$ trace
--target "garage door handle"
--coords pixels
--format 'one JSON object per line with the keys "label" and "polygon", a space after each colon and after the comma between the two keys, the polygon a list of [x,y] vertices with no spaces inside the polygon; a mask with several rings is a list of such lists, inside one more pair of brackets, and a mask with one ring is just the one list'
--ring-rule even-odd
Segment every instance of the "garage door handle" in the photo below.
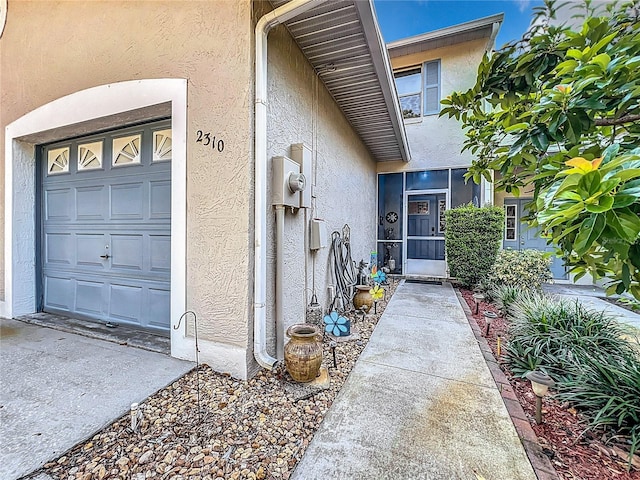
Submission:
{"label": "garage door handle", "polygon": [[100,258],[106,259],[110,258],[110,255],[108,254],[104,254],[106,255],[101,255]]}

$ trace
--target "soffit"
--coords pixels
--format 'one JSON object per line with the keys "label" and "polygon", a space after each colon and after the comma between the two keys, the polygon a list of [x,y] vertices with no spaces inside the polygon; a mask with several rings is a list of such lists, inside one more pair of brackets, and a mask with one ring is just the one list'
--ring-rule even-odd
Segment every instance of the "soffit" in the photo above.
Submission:
{"label": "soffit", "polygon": [[[354,0],[330,0],[285,23],[292,36],[346,117],[378,162],[391,161],[409,161],[410,156],[400,109],[388,55],[381,37],[371,2]],[[288,0],[271,0],[274,7],[285,4]]]}

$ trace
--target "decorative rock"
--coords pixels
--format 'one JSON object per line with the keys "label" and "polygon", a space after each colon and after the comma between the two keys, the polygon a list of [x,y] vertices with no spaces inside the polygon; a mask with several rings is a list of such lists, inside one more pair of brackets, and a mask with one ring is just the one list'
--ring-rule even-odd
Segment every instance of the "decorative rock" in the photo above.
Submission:
{"label": "decorative rock", "polygon": [[205,457],[205,455],[201,453],[200,453],[196,455],[192,460],[193,463],[197,462],[201,460]]}
{"label": "decorative rock", "polygon": [[127,421],[115,422],[83,444],[76,446],[64,456],[45,465],[44,472],[55,478],[81,480],[98,480],[104,468],[103,480],[121,478],[131,480],[161,479],[186,480],[196,478],[204,480],[240,478],[261,480],[289,478],[297,463],[363,349],[386,305],[384,301],[378,303],[378,314],[369,313],[363,320],[361,315],[347,314],[351,321],[357,324],[361,342],[348,341],[337,346],[337,368],[334,368],[328,337],[323,342],[323,387],[330,378],[327,390],[308,389],[302,398],[288,389],[282,371],[264,371],[248,382],[239,382],[227,375],[217,374],[204,364],[199,371],[202,416],[198,420],[196,372],[191,372],[145,401],[145,419],[138,434],[131,432]]}
{"label": "decorative rock", "polygon": [[99,480],[102,480],[105,476],[107,472],[106,469],[104,465],[100,465],[98,468],[97,476]]}
{"label": "decorative rock", "polygon": [[153,456],[153,451],[149,450],[148,450],[140,456],[138,460],[138,464],[142,465],[152,461],[154,454]]}

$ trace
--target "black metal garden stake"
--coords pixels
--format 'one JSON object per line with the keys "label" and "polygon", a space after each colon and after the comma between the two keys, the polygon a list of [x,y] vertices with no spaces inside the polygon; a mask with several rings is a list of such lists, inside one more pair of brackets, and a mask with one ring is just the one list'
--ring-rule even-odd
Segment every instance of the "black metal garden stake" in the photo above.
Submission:
{"label": "black metal garden stake", "polygon": [[[194,322],[195,344],[196,373],[197,404],[198,412],[198,422],[201,423],[201,416],[200,393],[200,388],[199,365],[199,355],[198,336],[197,315],[192,311],[187,311],[182,314],[177,324],[173,327],[176,331],[180,326],[183,318],[184,318],[189,314],[193,315]],[[186,326],[186,319],[185,321],[185,328]]]}
{"label": "black metal garden stake", "polygon": [[331,351],[332,351],[334,368],[337,368],[337,364],[336,353],[337,342],[333,341],[331,341],[329,345],[330,345]]}

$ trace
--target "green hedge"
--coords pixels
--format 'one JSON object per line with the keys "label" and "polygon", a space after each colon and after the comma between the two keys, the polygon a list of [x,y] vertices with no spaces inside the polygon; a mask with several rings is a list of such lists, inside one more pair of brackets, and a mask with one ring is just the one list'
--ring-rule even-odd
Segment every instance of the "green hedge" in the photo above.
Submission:
{"label": "green hedge", "polygon": [[520,289],[539,290],[542,288],[542,284],[552,279],[552,275],[550,269],[551,259],[547,253],[541,251],[530,249],[523,250],[501,250],[498,254],[489,276],[489,282],[494,285],[499,286],[505,285],[520,288]]}
{"label": "green hedge", "polygon": [[478,207],[468,204],[446,211],[446,223],[445,244],[447,260],[451,276],[456,278],[465,286],[473,286],[486,278],[495,260],[502,241],[504,222],[504,209],[497,207]]}

